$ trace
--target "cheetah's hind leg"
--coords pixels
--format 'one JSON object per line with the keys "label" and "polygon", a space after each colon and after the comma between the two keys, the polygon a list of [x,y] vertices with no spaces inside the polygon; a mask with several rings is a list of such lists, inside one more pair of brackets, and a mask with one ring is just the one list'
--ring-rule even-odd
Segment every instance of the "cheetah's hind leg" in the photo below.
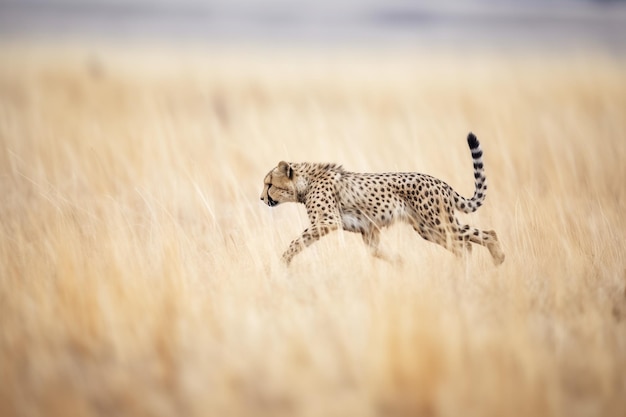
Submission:
{"label": "cheetah's hind leg", "polygon": [[501,248],[497,235],[495,231],[486,231],[485,234],[489,236],[491,241],[486,245],[493,259],[495,265],[499,265],[503,263],[505,259],[505,255]]}
{"label": "cheetah's hind leg", "polygon": [[496,232],[492,230],[488,231],[483,231],[476,228],[464,227],[462,232],[469,241],[486,247],[489,251],[495,265],[500,265],[505,260],[505,255],[501,248]]}
{"label": "cheetah's hind leg", "polygon": [[438,244],[451,252],[458,257],[462,257],[466,253],[471,253],[471,243],[464,237],[462,237],[456,227],[445,227],[441,224],[437,227],[427,225],[410,217],[409,221],[415,231],[424,239],[430,242]]}

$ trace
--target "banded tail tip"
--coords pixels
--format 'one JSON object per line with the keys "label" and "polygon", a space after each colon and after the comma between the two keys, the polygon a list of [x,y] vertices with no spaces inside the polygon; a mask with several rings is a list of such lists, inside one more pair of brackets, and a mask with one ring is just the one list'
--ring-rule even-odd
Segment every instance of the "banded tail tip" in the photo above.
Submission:
{"label": "banded tail tip", "polygon": [[479,143],[475,135],[471,132],[468,134],[467,141],[469,146],[472,150],[477,148],[478,146],[479,148]]}

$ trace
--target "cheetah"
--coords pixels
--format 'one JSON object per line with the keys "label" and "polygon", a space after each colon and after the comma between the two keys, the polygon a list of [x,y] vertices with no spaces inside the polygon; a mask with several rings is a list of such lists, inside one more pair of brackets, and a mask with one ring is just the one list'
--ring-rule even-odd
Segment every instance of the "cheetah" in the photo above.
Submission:
{"label": "cheetah", "polygon": [[293,240],[281,258],[288,266],[295,255],[330,232],[339,229],[361,234],[363,240],[375,257],[389,260],[379,247],[380,230],[400,220],[408,223],[422,238],[442,246],[458,256],[462,255],[464,249],[471,252],[471,243],[482,245],[489,250],[495,265],[501,264],[505,257],[494,230],[485,231],[460,223],[455,216],[455,210],[467,213],[475,212],[485,201],[487,186],[480,143],[471,131],[466,138],[473,160],[475,187],[474,195],[469,199],[460,195],[446,183],[429,175],[418,173],[355,173],[344,170],[342,166],[331,163],[290,163],[282,161],[265,176],[261,200],[271,208],[287,201],[305,204],[310,223],[300,236]]}

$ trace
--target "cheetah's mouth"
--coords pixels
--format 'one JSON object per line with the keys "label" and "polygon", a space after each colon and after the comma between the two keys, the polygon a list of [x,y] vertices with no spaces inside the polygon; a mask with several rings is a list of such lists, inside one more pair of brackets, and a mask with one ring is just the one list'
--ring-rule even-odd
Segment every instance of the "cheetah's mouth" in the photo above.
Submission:
{"label": "cheetah's mouth", "polygon": [[273,207],[277,205],[278,203],[278,202],[272,199],[268,193],[267,197],[268,197],[267,201],[267,205],[270,207]]}
{"label": "cheetah's mouth", "polygon": [[278,203],[277,201],[273,200],[269,194],[270,188],[273,186],[270,184],[268,185],[267,194],[267,203],[269,207],[273,207],[277,205]]}

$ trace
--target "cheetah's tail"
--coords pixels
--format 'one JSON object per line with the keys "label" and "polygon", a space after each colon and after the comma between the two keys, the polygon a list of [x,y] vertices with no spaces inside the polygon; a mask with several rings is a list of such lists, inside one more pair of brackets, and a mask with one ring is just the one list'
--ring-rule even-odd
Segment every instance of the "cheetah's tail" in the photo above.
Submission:
{"label": "cheetah's tail", "polygon": [[472,154],[474,171],[475,185],[475,189],[474,194],[471,199],[467,199],[454,191],[454,198],[456,209],[466,213],[471,213],[477,210],[483,203],[486,197],[487,184],[482,157],[483,153],[479,142],[475,135],[470,132],[467,137],[467,141]]}

